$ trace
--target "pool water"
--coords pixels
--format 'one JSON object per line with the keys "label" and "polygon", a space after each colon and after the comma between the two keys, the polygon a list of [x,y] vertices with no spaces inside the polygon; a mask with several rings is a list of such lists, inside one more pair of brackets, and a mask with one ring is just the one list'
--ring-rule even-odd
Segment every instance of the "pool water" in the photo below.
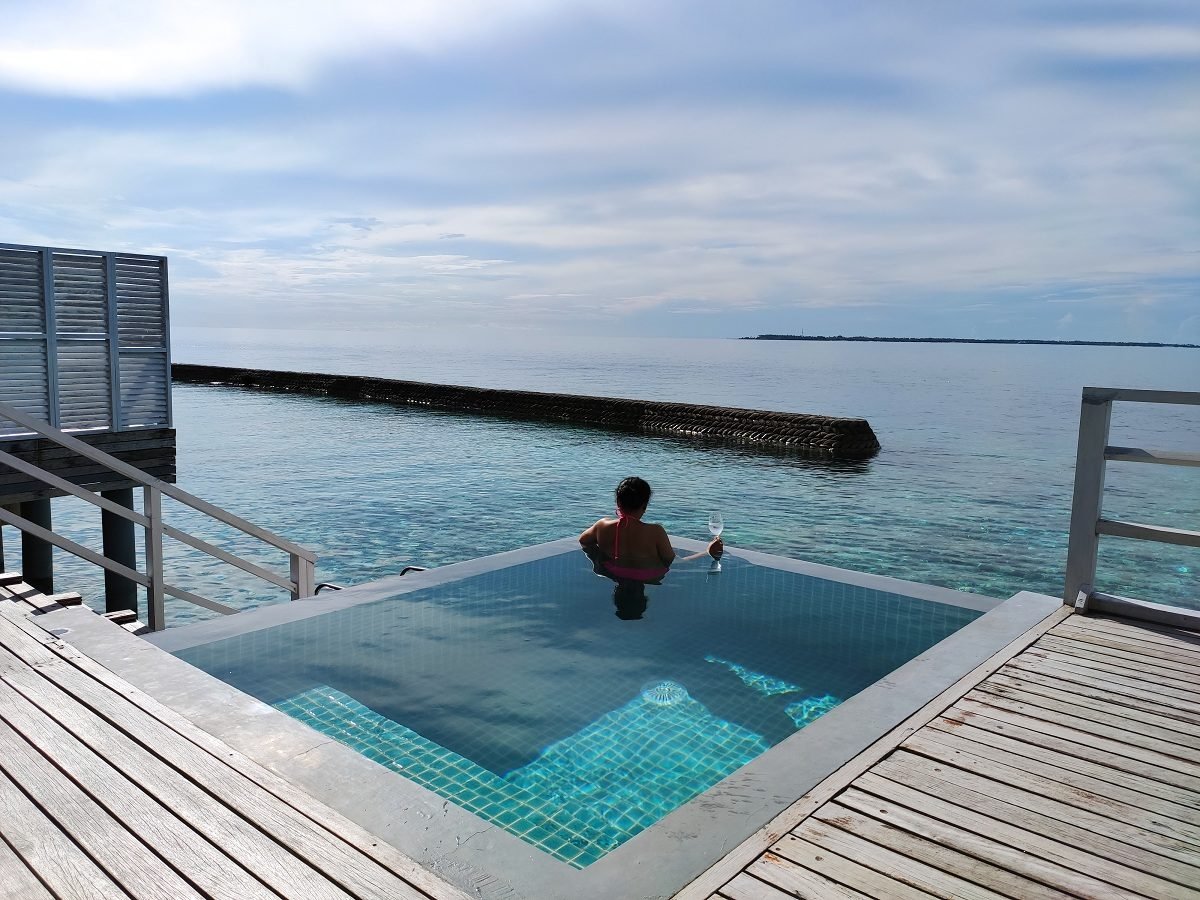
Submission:
{"label": "pool water", "polygon": [[177,655],[578,868],[587,865],[980,615],[979,610],[880,591],[726,557],[718,574],[706,559],[680,563],[661,586],[621,587],[594,574],[582,552],[570,551],[192,647]]}

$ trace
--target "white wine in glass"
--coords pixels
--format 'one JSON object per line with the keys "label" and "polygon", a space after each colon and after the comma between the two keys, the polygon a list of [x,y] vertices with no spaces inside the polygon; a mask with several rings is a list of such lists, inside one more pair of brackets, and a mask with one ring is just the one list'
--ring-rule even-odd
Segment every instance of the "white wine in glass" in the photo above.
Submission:
{"label": "white wine in glass", "polygon": [[720,512],[714,512],[710,514],[708,522],[708,529],[714,538],[720,537],[724,528],[723,518]]}
{"label": "white wine in glass", "polygon": [[[723,517],[720,512],[712,512],[709,517],[708,524],[708,528],[714,539],[719,538],[723,531],[724,527]],[[710,568],[710,573],[717,573],[722,571],[720,556],[713,558]]]}

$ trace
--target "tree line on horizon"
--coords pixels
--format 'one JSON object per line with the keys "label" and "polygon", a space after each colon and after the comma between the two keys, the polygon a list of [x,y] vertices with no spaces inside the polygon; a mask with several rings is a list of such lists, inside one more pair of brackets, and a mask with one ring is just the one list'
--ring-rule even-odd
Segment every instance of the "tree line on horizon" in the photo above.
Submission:
{"label": "tree line on horizon", "polygon": [[888,337],[870,336],[761,334],[756,336],[743,336],[739,340],[841,341],[864,342],[993,344],[1018,345],[1023,344],[1034,345],[1104,346],[1182,348],[1199,349],[1200,345],[1186,343],[1044,339],[964,338],[930,337]]}

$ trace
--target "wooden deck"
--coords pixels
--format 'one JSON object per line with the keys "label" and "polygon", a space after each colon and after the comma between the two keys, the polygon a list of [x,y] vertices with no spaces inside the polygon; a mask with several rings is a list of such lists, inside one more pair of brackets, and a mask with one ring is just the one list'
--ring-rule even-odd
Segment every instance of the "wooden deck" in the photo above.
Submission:
{"label": "wooden deck", "polygon": [[[1065,608],[970,674],[837,772],[676,896],[678,900],[780,900],[784,898],[1200,898],[1200,634],[1117,619],[1080,616]],[[80,602],[76,594],[45,598],[12,577],[0,576],[0,897],[37,898],[455,898],[467,896],[298,788],[243,756],[39,626],[35,611]]]}
{"label": "wooden deck", "polygon": [[[58,606],[22,583],[0,576],[0,639],[0,896],[7,898],[137,898],[171,900],[200,897],[251,900],[258,898],[466,898],[363,829],[240,754],[37,626],[31,607]],[[78,602],[78,595],[62,595],[63,602]]]}
{"label": "wooden deck", "polygon": [[679,895],[727,900],[781,900],[786,897],[829,898],[1200,898],[1200,634],[1117,619],[1073,615],[1065,608],[1034,643],[1016,654],[998,655],[891,735],[830,778],[769,827]]}

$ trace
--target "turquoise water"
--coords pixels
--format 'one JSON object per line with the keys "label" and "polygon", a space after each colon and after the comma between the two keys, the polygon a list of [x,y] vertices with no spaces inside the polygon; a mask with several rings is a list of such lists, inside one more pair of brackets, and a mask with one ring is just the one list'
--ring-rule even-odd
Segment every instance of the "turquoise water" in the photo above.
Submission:
{"label": "turquoise water", "polygon": [[981,614],[968,609],[796,574],[727,557],[716,574],[706,559],[679,563],[662,585],[614,592],[614,583],[596,576],[582,552],[573,551],[179,651],[178,655],[572,865],[584,867]]}
{"label": "turquoise water", "polygon": [[[661,339],[583,339],[462,335],[227,332],[175,329],[176,360],[367,374],[489,386],[575,392],[868,417],[884,448],[876,458],[860,465],[830,465],[796,458],[664,439],[212,387],[177,386],[174,396],[181,486],[317,550],[319,579],[356,584],[397,572],[406,564],[438,565],[574,534],[611,509],[611,489],[622,476],[641,473],[656,487],[649,515],[678,535],[703,538],[710,508],[723,511],[730,544],[1003,598],[1023,589],[1061,593],[1071,496],[1080,389],[1084,384],[1200,390],[1200,351],[1165,349],[974,345],[835,344]],[[1104,538],[1098,583],[1102,590],[1197,606],[1200,550]],[[1200,529],[1200,477],[1195,469],[1111,463],[1105,511],[1119,518]],[[1114,411],[1113,443],[1156,448],[1200,450],[1200,409],[1118,403]],[[196,554],[167,547],[174,579],[234,606],[279,600],[280,592]],[[77,513],[68,500],[56,501],[56,522],[92,546],[99,546],[97,515]],[[90,566],[60,556],[60,585],[98,596],[100,583]],[[197,532],[286,569],[286,560],[200,521]],[[177,623],[208,614],[174,604],[169,617]]]}

